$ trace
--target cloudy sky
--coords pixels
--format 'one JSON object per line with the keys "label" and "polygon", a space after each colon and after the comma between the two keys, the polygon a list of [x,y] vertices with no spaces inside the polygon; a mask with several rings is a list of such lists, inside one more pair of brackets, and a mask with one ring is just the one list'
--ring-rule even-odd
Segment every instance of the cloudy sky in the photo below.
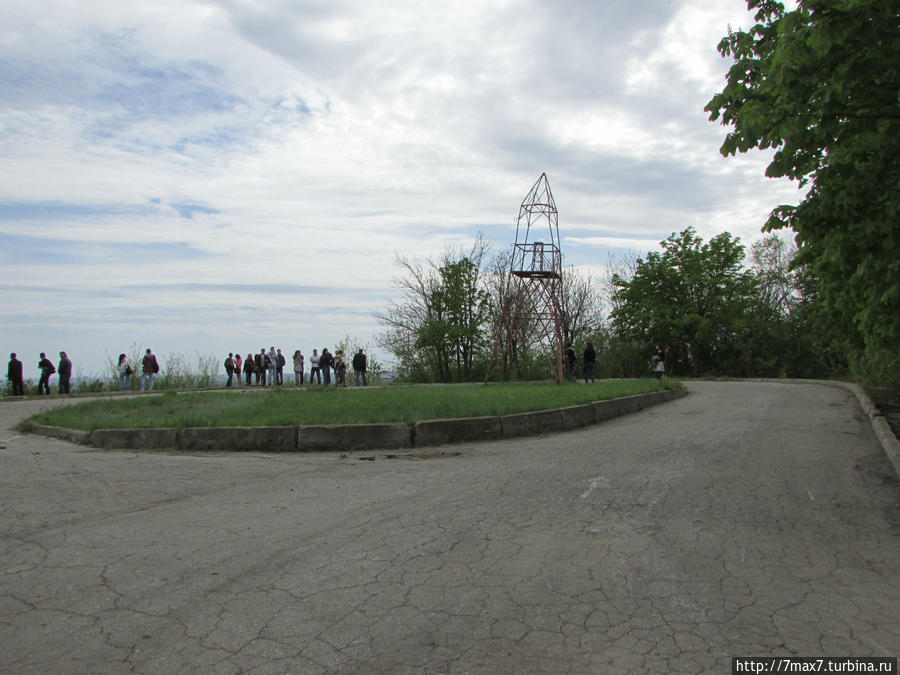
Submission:
{"label": "cloudy sky", "polygon": [[0,36],[0,121],[1,351],[20,353],[28,377],[36,376],[37,352],[69,351],[79,375],[102,374],[110,357],[139,345],[164,356],[257,351],[272,344],[288,351],[333,345],[348,333],[370,344],[380,328],[372,314],[396,297],[394,255],[428,256],[471,241],[480,230],[500,248],[512,244],[519,204],[539,175],[546,171],[557,203],[563,252],[567,262],[599,277],[610,253],[646,251],[670,234],[692,224],[705,238],[726,230],[750,243],[773,205],[799,200],[794,185],[764,179],[765,155],[724,159],[717,153],[726,129],[708,121],[702,106],[722,87],[728,64],[714,49],[727,30],[753,24],[743,0],[568,0],[364,1],[358,0],[132,0],[115,4],[104,0],[3,0]]}

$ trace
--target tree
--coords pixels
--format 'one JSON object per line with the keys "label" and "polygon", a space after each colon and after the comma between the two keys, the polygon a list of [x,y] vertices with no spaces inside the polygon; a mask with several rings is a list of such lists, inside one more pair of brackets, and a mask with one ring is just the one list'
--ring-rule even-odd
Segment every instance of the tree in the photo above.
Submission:
{"label": "tree", "polygon": [[394,280],[396,285],[404,290],[404,299],[398,303],[392,303],[385,312],[375,314],[386,329],[377,339],[378,344],[397,356],[402,372],[411,379],[419,381],[464,381],[470,378],[485,344],[485,325],[489,317],[489,296],[483,287],[482,264],[490,245],[480,236],[469,251],[446,251],[439,261],[412,259],[397,255],[395,261],[402,274]]}
{"label": "tree", "polygon": [[782,205],[774,209],[764,227],[769,231],[786,227],[794,230],[799,248],[797,264],[807,266],[820,285],[820,296],[830,310],[855,327],[858,346],[892,350],[900,341],[900,170],[900,13],[894,0],[801,0],[792,12],[773,0],[747,0],[757,22],[749,31],[730,32],[717,46],[722,55],[734,58],[724,89],[705,106],[711,118],[733,127],[721,148],[723,156],[767,147],[777,149],[765,175],[772,177],[786,177],[810,188],[798,206]]}
{"label": "tree", "polygon": [[582,276],[573,266],[562,270],[562,281],[563,337],[566,344],[574,344],[603,324],[602,299],[596,291],[590,275]]}
{"label": "tree", "polygon": [[479,266],[470,258],[466,256],[456,260],[448,260],[439,267],[437,282],[432,289],[429,300],[429,315],[419,329],[415,347],[433,355],[431,361],[435,364],[437,378],[441,381],[467,381],[471,376],[476,356],[484,346],[485,338],[484,326],[489,316],[489,295],[479,285]]}
{"label": "tree", "polygon": [[691,227],[661,242],[662,252],[651,252],[644,258],[638,258],[632,279],[614,276],[613,283],[616,289],[613,299],[612,323],[618,339],[641,341],[647,346],[647,360],[654,342],[663,345],[670,363],[677,369],[688,368],[695,374],[706,372],[734,372],[741,357],[746,362],[747,347],[754,342],[749,335],[767,309],[758,301],[758,286],[755,276],[743,267],[744,247],[726,231],[705,243]]}
{"label": "tree", "polygon": [[797,252],[797,248],[775,234],[771,234],[751,244],[751,266],[759,282],[759,289],[762,302],[772,308],[781,317],[789,316],[800,300],[800,270],[792,264]]}

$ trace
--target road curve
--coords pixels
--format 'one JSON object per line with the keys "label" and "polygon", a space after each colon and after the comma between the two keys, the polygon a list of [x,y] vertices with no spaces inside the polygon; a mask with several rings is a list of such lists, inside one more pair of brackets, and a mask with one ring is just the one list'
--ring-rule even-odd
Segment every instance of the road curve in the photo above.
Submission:
{"label": "road curve", "polygon": [[729,672],[732,655],[895,656],[900,652],[900,510],[897,480],[853,394],[841,388],[773,383],[691,382],[683,399],[583,430],[532,438],[446,447],[432,455],[370,453],[297,455],[233,454],[176,455],[97,451],[43,437],[18,435],[11,427],[45,402],[0,404],[0,587],[0,672],[145,673],[573,672]]}

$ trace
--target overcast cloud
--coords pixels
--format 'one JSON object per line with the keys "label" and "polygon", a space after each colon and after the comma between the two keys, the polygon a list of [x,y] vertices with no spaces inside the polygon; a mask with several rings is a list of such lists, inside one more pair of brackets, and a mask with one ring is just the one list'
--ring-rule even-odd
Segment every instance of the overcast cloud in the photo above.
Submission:
{"label": "overcast cloud", "polygon": [[18,353],[34,378],[38,352],[69,351],[79,375],[102,374],[108,358],[139,344],[163,356],[257,351],[272,344],[285,350],[331,347],[348,333],[370,343],[380,328],[371,314],[399,295],[392,284],[394,254],[425,256],[471,241],[480,230],[500,248],[512,244],[519,204],[540,174],[546,171],[556,199],[565,260],[599,276],[610,252],[647,251],[670,234],[692,224],[705,238],[727,230],[751,243],[772,206],[800,198],[793,185],[764,179],[765,155],[724,159],[717,153],[726,129],[708,122],[702,106],[723,84],[728,64],[714,49],[729,26],[747,28],[753,21],[742,0],[564,1],[405,2],[246,0],[60,1],[5,0],[0,45],[0,230],[2,350]]}

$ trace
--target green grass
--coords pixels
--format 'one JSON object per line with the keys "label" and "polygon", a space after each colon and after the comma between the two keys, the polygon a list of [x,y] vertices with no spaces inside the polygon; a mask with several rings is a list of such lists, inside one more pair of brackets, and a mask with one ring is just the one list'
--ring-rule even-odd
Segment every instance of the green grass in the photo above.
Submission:
{"label": "green grass", "polygon": [[28,422],[78,429],[249,426],[265,426],[394,422],[412,423],[429,419],[500,415],[561,407],[660,390],[663,386],[654,379],[604,381],[589,385],[542,383],[524,383],[473,385],[425,385],[338,389],[330,388],[248,390],[224,392],[181,393],[167,392],[158,396],[100,399],[46,411],[30,418]]}

